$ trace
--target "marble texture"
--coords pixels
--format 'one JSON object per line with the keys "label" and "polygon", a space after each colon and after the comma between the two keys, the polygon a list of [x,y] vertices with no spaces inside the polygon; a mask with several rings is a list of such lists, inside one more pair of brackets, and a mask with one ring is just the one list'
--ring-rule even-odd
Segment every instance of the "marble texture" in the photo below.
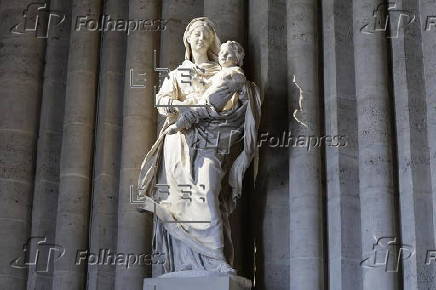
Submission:
{"label": "marble texture", "polygon": [[[188,25],[183,36],[186,49],[185,60],[176,70],[171,71],[163,83],[156,97],[159,113],[165,116],[166,120],[156,142],[147,154],[142,164],[138,182],[138,187],[141,194],[147,196],[143,209],[155,213],[154,250],[166,254],[167,262],[163,267],[165,272],[182,271],[188,269],[235,273],[232,267],[232,248],[228,217],[233,211],[242,193],[242,182],[244,174],[255,154],[257,131],[260,120],[261,98],[255,85],[246,79],[240,67],[243,63],[244,51],[239,43],[231,41],[221,44],[216,32],[214,24],[206,17],[193,19]],[[191,72],[190,83],[183,79],[185,69]],[[166,196],[162,192],[158,185],[165,185]],[[243,150],[233,151],[239,142]],[[229,190],[222,186],[223,182],[231,186]]]}

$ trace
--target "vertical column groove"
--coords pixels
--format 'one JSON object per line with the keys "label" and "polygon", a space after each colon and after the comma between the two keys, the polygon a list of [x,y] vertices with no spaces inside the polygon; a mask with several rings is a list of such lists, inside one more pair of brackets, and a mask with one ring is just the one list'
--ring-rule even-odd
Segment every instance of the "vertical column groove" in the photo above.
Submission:
{"label": "vertical column groove", "polygon": [[96,31],[91,31],[84,27],[77,27],[76,22],[79,17],[87,17],[93,19],[100,19],[101,0],[73,0],[72,5],[72,25],[68,66],[63,134],[60,167],[60,179],[56,231],[56,244],[65,248],[65,255],[54,264],[53,289],[59,290],[68,289],[84,289],[86,279],[86,261],[76,265],[76,252],[88,249],[88,231],[92,168],[92,161],[96,99],[98,72],[100,33]]}
{"label": "vertical column groove", "polygon": [[[46,39],[38,38],[40,31],[28,31],[37,20],[39,4],[29,5],[31,1],[1,1],[0,6],[0,121],[0,238],[1,242],[0,261],[0,288],[5,290],[26,289],[26,283],[27,273],[26,269],[19,269],[11,267],[10,262],[20,257],[25,258],[22,246],[29,237],[30,232],[33,185],[35,169],[35,148],[38,129],[42,84],[43,68]],[[44,27],[45,20],[40,19],[39,25]],[[25,10],[27,18],[23,18]]]}
{"label": "vertical column groove", "polygon": [[[118,226],[117,249],[118,253],[151,254],[152,226],[152,220],[151,215],[139,213],[136,209],[137,205],[130,203],[129,190],[131,185],[136,186],[141,163],[145,155],[156,139],[156,108],[154,108],[154,92],[153,88],[155,77],[153,65],[153,50],[158,48],[158,32],[142,31],[137,31],[128,36],[125,75],[123,114],[123,124],[118,205]],[[151,277],[151,267],[142,265],[134,265],[129,268],[117,267],[115,278],[115,290],[138,290],[142,289],[144,276]],[[161,14],[161,0],[129,0],[129,19],[158,19]],[[141,88],[130,87],[130,69],[139,74],[145,73],[146,80],[145,87]]]}
{"label": "vertical column groove", "polygon": [[[289,149],[289,194],[291,227],[290,236],[290,282],[290,289],[311,289],[324,289],[323,218],[323,190],[321,181],[322,165],[320,148],[313,148],[309,150],[305,147],[294,147]],[[321,132],[320,123],[320,104],[319,65],[318,0],[299,0],[295,1],[287,0],[287,55],[289,84],[294,79],[303,92],[300,97],[300,91],[290,86],[289,96],[291,103],[289,114],[291,132],[297,136],[320,136]],[[295,110],[300,110],[298,117],[301,123],[292,119]]]}
{"label": "vertical column groove", "polygon": [[[56,216],[59,187],[59,166],[62,143],[62,138],[65,97],[65,88],[68,60],[69,40],[71,25],[71,3],[60,0],[51,0],[50,5],[50,11],[58,11],[60,17],[65,16],[65,20],[62,24],[49,28],[45,60],[45,67],[39,132],[37,148],[37,160],[32,211],[32,224],[31,237],[46,237],[46,243],[53,244],[55,240]],[[29,268],[27,289],[52,289],[53,267],[50,266],[47,272],[41,270],[37,264]],[[46,247],[41,247],[36,244],[32,243],[29,256],[34,257],[40,250],[39,257],[48,257],[50,249]],[[53,265],[54,258],[52,254],[49,265]]]}
{"label": "vertical column groove", "polygon": [[[391,114],[391,98],[389,94],[389,84],[387,54],[387,41],[385,33],[364,33],[365,24],[371,26],[374,22],[374,12],[380,4],[379,0],[354,0],[353,4],[354,24],[354,46],[358,124],[358,133],[359,167],[362,245],[362,259],[372,259],[375,249],[388,250],[382,246],[386,239],[394,239],[400,243],[398,233],[395,209],[396,188],[394,187],[393,156],[393,138]],[[383,267],[373,267],[366,265],[363,269],[363,289],[367,290],[377,288],[389,290],[398,289],[398,273],[385,270],[394,265]],[[388,6],[383,6],[380,12],[385,14]],[[387,0],[381,4],[387,5]]]}
{"label": "vertical column groove", "polygon": [[[122,114],[125,72],[126,32],[122,31],[105,31],[102,35],[102,39],[100,75],[98,95],[98,104],[96,124],[96,136],[94,164],[92,206],[91,210],[89,248],[90,252],[96,254],[106,250],[113,255],[116,255],[117,229],[117,218],[119,179],[120,158],[122,129]],[[115,266],[111,264],[96,265],[88,265],[87,289],[114,289]],[[121,0],[106,0],[103,14],[110,16],[110,20],[123,19],[128,19],[128,2]]]}

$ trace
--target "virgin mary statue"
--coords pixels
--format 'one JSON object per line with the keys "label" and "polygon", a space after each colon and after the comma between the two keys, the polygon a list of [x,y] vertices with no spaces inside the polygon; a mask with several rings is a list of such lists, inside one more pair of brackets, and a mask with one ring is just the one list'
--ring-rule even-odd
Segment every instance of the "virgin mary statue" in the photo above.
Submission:
{"label": "virgin mary statue", "polygon": [[185,59],[181,65],[170,73],[163,83],[156,97],[158,112],[167,118],[156,142],[147,154],[142,164],[138,183],[139,193],[146,196],[143,210],[154,212],[153,250],[166,255],[167,260],[160,272],[175,272],[189,270],[228,273],[236,273],[231,265],[233,261],[233,250],[228,217],[240,196],[243,176],[255,153],[257,128],[260,118],[260,96],[254,83],[245,81],[233,106],[224,112],[216,112],[209,117],[197,120],[193,126],[173,134],[168,134],[168,127],[178,119],[180,106],[194,106],[199,104],[199,97],[211,85],[210,80],[221,68],[217,61],[220,42],[213,23],[206,17],[194,18],[187,26],[183,36],[183,41],[186,48]]}

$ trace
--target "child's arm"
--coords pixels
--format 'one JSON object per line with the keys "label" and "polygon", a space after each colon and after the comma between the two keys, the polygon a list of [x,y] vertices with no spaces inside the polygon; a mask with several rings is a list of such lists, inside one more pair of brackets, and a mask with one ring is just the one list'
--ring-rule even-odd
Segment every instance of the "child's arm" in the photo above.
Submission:
{"label": "child's arm", "polygon": [[216,111],[221,112],[225,110],[228,110],[234,107],[238,100],[238,95],[237,93],[241,91],[246,81],[246,79],[243,73],[233,71],[229,71],[228,73],[224,74],[220,82],[218,82],[209,88],[205,93],[204,98],[214,107]]}
{"label": "child's arm", "polygon": [[180,112],[179,116],[176,122],[167,128],[165,132],[168,134],[174,134],[179,131],[183,129],[187,129],[191,127],[193,123],[198,123],[201,118],[205,118],[209,116],[209,115],[208,111],[206,107],[200,107],[192,108],[191,106],[191,109]]}
{"label": "child's arm", "polygon": [[200,119],[206,118],[210,117],[210,110],[214,110],[218,112],[222,111],[224,109],[232,109],[238,100],[238,94],[246,80],[244,75],[241,73],[230,73],[225,75],[220,79],[215,81],[202,95],[201,99],[206,99],[206,107],[194,107],[188,106],[178,107],[179,117],[170,130],[173,134],[181,129],[190,128],[194,123],[198,123]]}
{"label": "child's arm", "polygon": [[200,119],[206,118],[210,116],[209,112],[209,108],[205,107],[188,107],[187,106],[188,110],[181,112],[180,111],[179,117],[176,122],[175,126],[180,129],[186,129],[191,127],[193,123],[198,123]]}

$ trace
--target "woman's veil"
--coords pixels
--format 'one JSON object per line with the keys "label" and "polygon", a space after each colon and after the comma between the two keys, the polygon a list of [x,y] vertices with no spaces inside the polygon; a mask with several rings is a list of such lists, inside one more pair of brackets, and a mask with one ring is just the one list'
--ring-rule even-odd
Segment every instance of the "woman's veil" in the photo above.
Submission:
{"label": "woman's veil", "polygon": [[217,35],[215,26],[212,21],[211,21],[206,17],[200,17],[198,18],[194,18],[187,26],[184,33],[183,37],[183,41],[186,49],[185,54],[185,59],[192,61],[192,54],[191,47],[188,41],[188,39],[194,28],[200,26],[204,26],[209,29],[213,36],[212,42],[209,49],[207,53],[209,60],[217,62],[218,55],[221,43]]}

